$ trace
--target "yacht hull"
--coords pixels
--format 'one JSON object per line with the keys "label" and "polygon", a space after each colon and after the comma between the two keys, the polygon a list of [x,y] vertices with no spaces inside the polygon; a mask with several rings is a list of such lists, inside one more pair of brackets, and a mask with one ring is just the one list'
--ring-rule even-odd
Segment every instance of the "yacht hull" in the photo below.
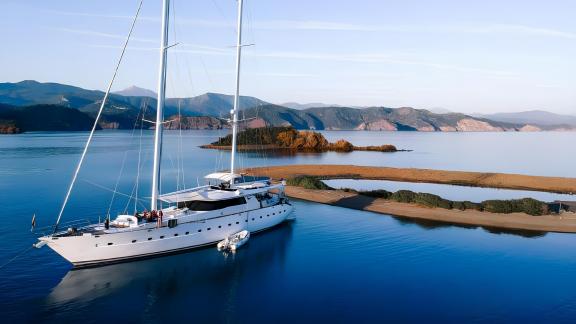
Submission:
{"label": "yacht hull", "polygon": [[265,230],[279,224],[285,220],[292,211],[293,207],[288,204],[279,204],[274,206],[238,213],[179,224],[172,228],[166,226],[159,228],[138,229],[111,234],[99,235],[86,234],[78,236],[52,237],[43,238],[47,245],[71,263],[77,268],[90,267],[113,263],[127,262],[133,260],[183,252],[193,249],[214,245],[226,237],[243,230],[254,232]]}

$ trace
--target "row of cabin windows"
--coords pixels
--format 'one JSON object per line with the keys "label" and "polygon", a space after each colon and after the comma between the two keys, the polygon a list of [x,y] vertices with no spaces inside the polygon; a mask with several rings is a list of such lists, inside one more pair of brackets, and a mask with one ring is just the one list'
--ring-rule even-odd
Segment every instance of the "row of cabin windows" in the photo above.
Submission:
{"label": "row of cabin windows", "polygon": [[[174,234],[175,238],[176,237],[180,235],[177,233]],[[138,241],[136,240],[132,240],[132,243],[136,243]],[[149,241],[153,239],[150,236],[147,240]],[[202,229],[198,229],[197,231],[202,233]],[[189,235],[189,232],[185,232],[185,235]],[[166,236],[160,236],[160,239],[162,239]],[[211,227],[208,227],[207,230],[211,230]],[[114,244],[112,243],[108,243],[109,246]],[[222,226],[223,225],[219,225],[218,228],[221,228]],[[255,218],[252,218],[252,221],[255,221]],[[228,226],[230,226],[233,224],[229,223]],[[258,218],[262,219],[263,217],[261,216]],[[244,222],[248,222],[247,218]],[[238,220],[235,224],[239,224]],[[268,217],[271,215],[269,214],[266,216]],[[272,213],[272,215],[275,215],[275,213]],[[285,209],[284,212],[286,211]]]}

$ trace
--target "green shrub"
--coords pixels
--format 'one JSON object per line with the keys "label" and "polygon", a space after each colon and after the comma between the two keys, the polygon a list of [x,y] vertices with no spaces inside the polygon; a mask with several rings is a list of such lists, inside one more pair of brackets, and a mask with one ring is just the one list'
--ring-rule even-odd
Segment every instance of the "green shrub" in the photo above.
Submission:
{"label": "green shrub", "polygon": [[388,190],[378,189],[380,190],[365,191],[361,191],[360,194],[371,197],[375,198],[390,199],[391,195],[392,197],[392,192],[386,191]]}
{"label": "green shrub", "polygon": [[462,210],[466,210],[466,205],[461,201],[456,201],[452,202],[452,208],[455,209]]}
{"label": "green shrub", "polygon": [[317,177],[309,176],[296,176],[298,177],[291,178],[287,180],[287,184],[293,186],[298,186],[307,189],[332,190],[334,188],[332,188],[327,185]]}
{"label": "green shrub", "polygon": [[527,213],[527,214],[536,216],[541,215],[548,213],[548,207],[546,203],[530,198],[525,198],[520,200],[520,203],[522,207],[523,212]]}
{"label": "green shrub", "polygon": [[467,209],[472,209],[476,210],[481,211],[483,210],[482,206],[480,203],[476,203],[469,201],[465,201],[461,202],[464,204],[466,210]]}
{"label": "green shrub", "polygon": [[428,193],[417,193],[414,198],[413,202],[422,205],[430,207],[437,207],[442,208],[449,209],[453,208],[451,202],[436,195]]}
{"label": "green shrub", "polygon": [[408,190],[400,190],[398,191],[393,193],[389,198],[398,202],[410,203],[414,202],[415,196],[417,195],[413,192]]}
{"label": "green shrub", "polygon": [[524,199],[512,200],[489,200],[482,202],[483,210],[495,213],[507,213],[522,212],[527,214],[536,216],[545,214],[549,211],[546,204],[540,201],[530,198],[522,198]]}

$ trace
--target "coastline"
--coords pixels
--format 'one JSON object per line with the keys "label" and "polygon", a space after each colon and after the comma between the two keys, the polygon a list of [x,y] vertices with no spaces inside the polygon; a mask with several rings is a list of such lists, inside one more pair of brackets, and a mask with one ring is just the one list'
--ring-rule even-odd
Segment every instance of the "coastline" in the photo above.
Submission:
{"label": "coastline", "polygon": [[339,190],[317,190],[291,186],[286,186],[286,193],[289,197],[309,201],[341,207],[367,211],[394,216],[456,224],[492,227],[505,229],[568,233],[576,233],[576,213],[567,213],[560,215],[553,215],[533,216],[522,213],[501,214],[472,210],[463,210],[424,207],[416,204],[403,203],[377,198],[373,198]]}
{"label": "coastline", "polygon": [[290,178],[298,176],[312,176],[330,179],[357,179],[384,180],[408,182],[418,182],[466,186],[522,190],[551,192],[565,194],[576,194],[576,178],[551,177],[514,174],[479,172],[456,171],[408,168],[377,167],[352,165],[320,165],[289,165],[252,168],[248,168],[242,171],[251,174],[256,174],[269,176],[273,179]]}

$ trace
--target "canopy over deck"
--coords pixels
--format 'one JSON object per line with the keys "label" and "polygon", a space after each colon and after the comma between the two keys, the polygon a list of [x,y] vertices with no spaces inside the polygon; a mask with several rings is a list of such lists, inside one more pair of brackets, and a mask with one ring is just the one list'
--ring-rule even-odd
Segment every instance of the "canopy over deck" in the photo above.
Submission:
{"label": "canopy over deck", "polygon": [[231,199],[243,196],[251,195],[266,192],[270,190],[278,189],[282,190],[283,185],[280,184],[276,185],[266,185],[261,183],[257,183],[253,185],[242,186],[235,189],[227,189],[223,190],[208,186],[204,186],[200,187],[183,190],[176,192],[164,194],[159,197],[160,200],[167,203],[173,203],[196,200],[213,201]]}

